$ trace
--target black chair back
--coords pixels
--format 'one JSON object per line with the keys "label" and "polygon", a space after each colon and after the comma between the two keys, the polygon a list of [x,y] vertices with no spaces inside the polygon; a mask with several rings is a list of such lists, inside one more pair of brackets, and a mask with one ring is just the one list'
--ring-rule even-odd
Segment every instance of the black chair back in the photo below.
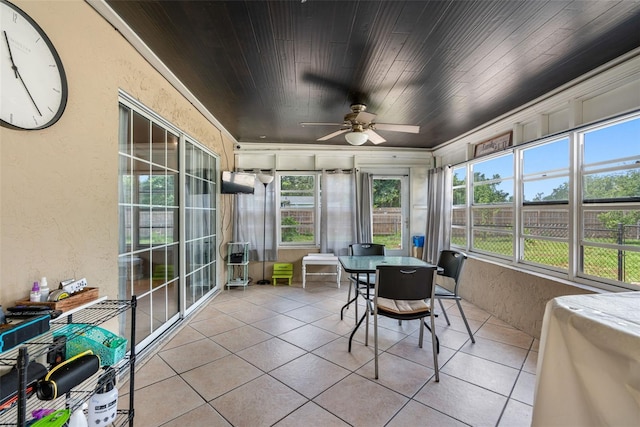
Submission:
{"label": "black chair back", "polygon": [[462,268],[467,257],[464,253],[451,250],[441,250],[437,266],[442,270],[437,274],[452,278],[455,282],[457,287]]}
{"label": "black chair back", "polygon": [[381,244],[367,243],[360,243],[358,244],[352,244],[349,246],[350,250],[350,255],[355,256],[383,255],[385,255],[385,246]]}
{"label": "black chair back", "polygon": [[397,300],[423,300],[432,298],[434,289],[433,282],[433,275],[436,267],[428,267],[380,265],[376,268],[377,279],[376,288],[378,297]]}

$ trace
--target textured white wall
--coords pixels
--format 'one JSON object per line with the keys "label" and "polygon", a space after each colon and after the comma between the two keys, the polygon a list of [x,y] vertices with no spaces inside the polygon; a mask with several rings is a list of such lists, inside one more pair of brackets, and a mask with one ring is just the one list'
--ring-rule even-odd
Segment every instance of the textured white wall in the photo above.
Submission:
{"label": "textured white wall", "polygon": [[[0,128],[0,303],[6,307],[27,295],[32,282],[45,274],[51,286],[64,279],[86,277],[90,286],[99,286],[102,295],[117,298],[118,278],[118,185],[118,90],[122,89],[221,156],[221,168],[233,168],[233,143],[208,121],[130,46],[128,42],[84,1],[76,0],[62,2],[16,0],[15,4],[34,18],[49,36],[62,59],[69,85],[68,105],[60,121],[49,129],[26,132]],[[230,238],[230,198],[223,196],[221,213],[224,242]]]}

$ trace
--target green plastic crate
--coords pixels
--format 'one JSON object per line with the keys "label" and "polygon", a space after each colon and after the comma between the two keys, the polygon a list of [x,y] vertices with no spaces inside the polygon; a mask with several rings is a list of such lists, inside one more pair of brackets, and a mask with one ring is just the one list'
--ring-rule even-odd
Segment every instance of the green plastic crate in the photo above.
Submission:
{"label": "green plastic crate", "polygon": [[111,366],[123,359],[126,353],[127,343],[127,339],[119,336],[107,330],[100,327],[83,324],[69,324],[53,332],[54,337],[65,335],[67,339],[66,346],[66,355],[67,359],[90,349],[95,354],[99,356],[102,366]]}

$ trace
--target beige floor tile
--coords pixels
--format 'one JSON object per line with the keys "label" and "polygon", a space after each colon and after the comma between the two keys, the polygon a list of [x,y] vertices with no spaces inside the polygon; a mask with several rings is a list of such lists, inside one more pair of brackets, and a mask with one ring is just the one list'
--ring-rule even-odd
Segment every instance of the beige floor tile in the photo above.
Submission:
{"label": "beige floor tile", "polygon": [[463,353],[459,352],[452,357],[442,368],[441,372],[483,387],[505,396],[509,396],[516,382],[518,376],[519,370],[484,359]]}
{"label": "beige floor tile", "polygon": [[375,360],[371,361],[355,372],[366,378],[373,379],[378,383],[395,391],[407,397],[411,397],[435,374],[434,370],[405,359],[399,357],[389,353],[383,353],[379,355],[379,378],[375,380]]}
{"label": "beige floor tile", "polygon": [[223,314],[214,318],[192,322],[189,325],[206,337],[211,337],[235,329],[245,326],[245,323],[229,315]]}
{"label": "beige floor tile", "polygon": [[277,422],[306,403],[307,399],[268,375],[264,375],[210,402],[212,406],[228,420],[234,427],[253,427],[270,426]]}
{"label": "beige floor tile", "polygon": [[231,352],[236,352],[271,338],[271,335],[254,327],[249,325],[244,326],[215,336],[210,338]]}
{"label": "beige floor tile", "polygon": [[[468,332],[464,323],[464,320],[461,315],[456,305],[449,310],[447,312],[450,324],[448,325],[444,316],[440,315],[436,320],[436,324],[438,329],[443,328],[450,328],[457,331],[468,334]],[[467,320],[471,329],[472,333],[475,333],[485,322],[467,317]]]}
{"label": "beige floor tile", "polygon": [[305,325],[305,323],[291,317],[284,315],[280,314],[251,324],[255,327],[275,336],[276,336],[294,329]]}
{"label": "beige floor tile", "polygon": [[538,338],[534,338],[534,341],[531,350],[534,351],[539,352],[540,340]]}
{"label": "beige floor tile", "polygon": [[174,419],[206,403],[190,386],[179,377],[175,376],[136,391],[135,396],[135,424],[148,427],[157,426]]}
{"label": "beige floor tile", "polygon": [[[470,338],[467,332],[461,332],[449,327],[436,327],[436,334],[439,338],[440,342],[440,345],[454,350],[459,350],[465,343],[470,342]],[[476,342],[478,339],[477,334],[475,334]]]}
{"label": "beige floor tile", "polygon": [[346,335],[350,334],[354,326],[354,324],[350,321],[341,320],[339,314],[330,314],[332,315],[323,318],[312,323],[313,325],[334,333],[338,335]]}
{"label": "beige floor tile", "polygon": [[340,337],[338,335],[333,333],[309,324],[285,333],[279,336],[283,339],[308,351],[312,351],[317,348]]}
{"label": "beige floor tile", "polygon": [[244,300],[270,309],[272,305],[276,304],[279,301],[283,298],[274,295],[270,292],[264,291],[266,292],[261,292],[257,293],[255,292],[242,299]]}
{"label": "beige floor tile", "polygon": [[349,425],[334,415],[325,410],[313,402],[309,402],[274,425],[274,427],[293,427],[308,426],[337,427],[348,427]]}
{"label": "beige floor tile", "polygon": [[237,352],[236,354],[263,371],[268,372],[305,354],[306,352],[300,348],[278,338],[272,338]]}
{"label": "beige floor tile", "polygon": [[[387,350],[387,352],[412,361],[421,365],[433,369],[435,368],[433,358],[432,346],[430,341],[428,341],[426,337],[422,348],[418,347],[416,337],[410,336],[399,342]],[[438,355],[438,362],[439,366],[443,366],[455,353],[455,351],[441,345]]]}
{"label": "beige floor tile", "polygon": [[[469,320],[476,320],[484,323],[485,322],[492,317],[489,313],[471,304],[463,299],[461,302],[465,315]],[[458,312],[457,305],[454,309],[453,303],[451,309],[446,310],[449,312],[449,310],[454,314]]]}
{"label": "beige floor tile", "polygon": [[162,345],[162,350],[166,350],[177,347],[196,341],[206,338],[203,334],[199,332],[190,325],[186,325],[173,336],[166,344]]}
{"label": "beige floor tile", "polygon": [[485,338],[523,348],[529,350],[533,342],[533,338],[525,333],[509,326],[503,326],[487,323],[478,330],[475,335],[476,339],[481,338]]}
{"label": "beige floor tile", "polygon": [[430,381],[413,399],[472,426],[495,426],[508,398],[476,385],[455,378],[441,372],[439,382]]}
{"label": "beige floor tile", "polygon": [[475,344],[468,340],[460,350],[461,352],[482,358],[518,369],[522,368],[527,356],[528,351],[522,348],[498,342],[484,338],[477,340]]}
{"label": "beige floor tile", "polygon": [[[378,343],[379,349],[384,350],[389,348],[407,337],[405,333],[381,327],[378,328]],[[366,332],[365,321],[360,326],[353,338],[353,345],[365,345]],[[368,339],[368,346],[374,347],[374,322],[372,317],[369,324]],[[430,342],[430,338],[427,338],[428,333],[425,333],[425,342]],[[416,333],[415,338],[415,344],[418,345],[418,336]]]}
{"label": "beige floor tile", "polygon": [[149,385],[166,379],[176,375],[176,372],[163,360],[158,355],[154,355],[137,370],[135,376],[135,388],[138,389],[143,388]]}
{"label": "beige floor tile", "polygon": [[400,394],[386,388],[375,382],[355,374],[351,374],[347,377],[318,396],[314,402],[354,426],[384,426],[406,403],[408,399]]}
{"label": "beige floor tile", "polygon": [[251,310],[245,311],[240,311],[232,313],[231,316],[245,323],[250,324],[262,320],[270,318],[278,314],[276,312],[261,306],[254,306]]}
{"label": "beige floor tile", "polygon": [[164,427],[201,427],[205,425],[208,427],[231,427],[231,425],[216,411],[208,404],[204,404],[169,422],[161,426]]}
{"label": "beige floor tile", "polygon": [[[369,346],[364,346],[364,326],[357,333],[350,354],[347,340],[355,324],[354,305],[345,311],[345,319],[340,321],[340,309],[347,300],[347,283],[339,290],[332,281],[311,282],[304,290],[299,282],[291,286],[252,286],[222,291],[139,368],[136,380],[136,424],[146,427],[167,426],[322,426],[459,426],[462,422],[472,425],[503,426],[528,426],[531,421],[531,407],[539,342],[465,301],[463,306],[474,330],[478,328],[476,345],[471,343],[455,303],[444,301],[453,324],[448,327],[442,315],[436,321],[436,331],[440,340],[439,364],[442,368],[440,383],[433,382],[433,364],[430,333],[426,331],[423,349],[418,348],[418,321],[399,323],[395,319],[380,317],[380,348],[380,380],[373,380],[373,327],[371,323]],[[128,402],[125,382],[119,385],[122,408]],[[167,389],[172,393],[172,405],[167,405]],[[365,313],[360,300],[359,314]],[[174,408],[173,394],[178,394]]]}
{"label": "beige floor tile", "polygon": [[533,405],[534,401],[535,386],[536,380],[536,375],[525,372],[521,372],[511,395],[511,398],[523,403],[530,405]]}
{"label": "beige floor tile", "polygon": [[305,303],[287,298],[279,298],[278,300],[270,304],[268,307],[271,310],[280,313],[285,313],[290,311],[301,307],[306,305]]}
{"label": "beige floor tile", "polygon": [[373,347],[366,347],[362,345],[353,345],[351,352],[348,352],[348,338],[342,337],[314,350],[313,353],[338,365],[348,370],[353,371],[358,369],[369,361],[373,359],[374,356]]}
{"label": "beige floor tile", "polygon": [[498,427],[527,427],[531,426],[533,408],[530,406],[514,400],[510,399],[507,404],[503,414],[498,424]]}
{"label": "beige floor tile", "polygon": [[305,306],[286,312],[287,316],[289,316],[304,322],[306,323],[310,323],[328,316],[332,314],[332,313],[326,310],[320,309],[313,306]]}
{"label": "beige floor tile", "polygon": [[530,373],[535,375],[537,372],[537,367],[538,357],[539,353],[536,351],[529,351],[523,367],[523,371]]}
{"label": "beige floor tile", "polygon": [[242,311],[246,311],[250,310],[256,306],[256,305],[250,302],[239,299],[235,299],[235,300],[227,302],[223,304],[216,304],[215,308],[224,313],[229,314],[236,312]]}
{"label": "beige floor tile", "polygon": [[315,355],[307,353],[307,354],[292,361],[270,372],[270,375],[292,388],[309,399],[313,398],[345,377],[351,372]]}
{"label": "beige floor tile", "polygon": [[219,316],[223,313],[216,309],[213,304],[209,304],[198,311],[198,313],[191,319],[191,323],[214,318],[214,317]]}
{"label": "beige floor tile", "polygon": [[396,414],[387,427],[406,427],[419,425],[424,426],[451,427],[463,427],[467,425],[427,406],[412,400]]}
{"label": "beige floor tile", "polygon": [[181,373],[203,365],[229,354],[229,352],[218,344],[208,339],[204,339],[175,348],[164,350],[159,353],[160,357],[173,369],[177,372]]}
{"label": "beige floor tile", "polygon": [[326,299],[319,302],[311,306],[314,308],[320,309],[326,311],[330,313],[339,313],[341,309],[346,302],[346,297],[338,299],[333,297],[327,297]]}
{"label": "beige floor tile", "polygon": [[189,371],[182,374],[182,378],[202,396],[207,402],[225,393],[262,375],[262,371],[235,355],[232,354],[212,362]]}

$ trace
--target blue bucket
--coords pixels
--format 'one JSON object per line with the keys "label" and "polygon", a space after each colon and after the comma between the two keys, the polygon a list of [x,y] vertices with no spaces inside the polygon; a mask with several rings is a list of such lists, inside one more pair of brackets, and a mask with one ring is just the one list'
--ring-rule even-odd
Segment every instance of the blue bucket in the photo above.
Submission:
{"label": "blue bucket", "polygon": [[413,236],[413,246],[418,247],[424,247],[425,237],[426,236],[422,236],[418,235],[417,236]]}

